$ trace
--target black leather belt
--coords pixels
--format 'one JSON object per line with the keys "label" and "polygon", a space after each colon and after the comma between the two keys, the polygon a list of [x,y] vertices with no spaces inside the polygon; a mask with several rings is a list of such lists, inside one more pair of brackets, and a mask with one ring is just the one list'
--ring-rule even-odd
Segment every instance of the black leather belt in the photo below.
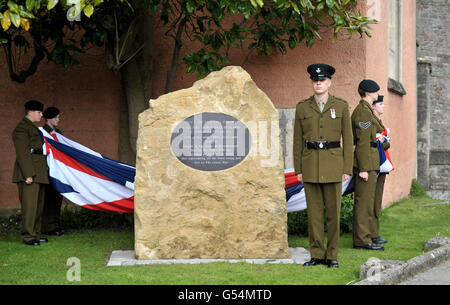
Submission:
{"label": "black leather belt", "polygon": [[30,154],[37,154],[41,155],[43,154],[43,150],[41,149],[37,149],[31,148],[30,150]]}
{"label": "black leather belt", "polygon": [[315,149],[317,150],[324,149],[339,148],[341,144],[340,141],[332,142],[324,141],[316,142],[312,142],[306,141],[305,143],[305,147],[309,149]]}

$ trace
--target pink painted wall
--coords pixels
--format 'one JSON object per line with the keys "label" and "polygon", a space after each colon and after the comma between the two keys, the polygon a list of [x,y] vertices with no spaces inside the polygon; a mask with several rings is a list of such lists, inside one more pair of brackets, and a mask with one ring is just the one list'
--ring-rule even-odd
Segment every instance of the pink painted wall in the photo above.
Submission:
{"label": "pink painted wall", "polygon": [[384,205],[388,205],[408,196],[412,181],[416,176],[416,137],[417,107],[416,46],[416,1],[402,1],[403,9],[402,42],[403,46],[402,59],[402,83],[407,93],[403,97],[388,90],[388,18],[388,1],[381,1],[381,16],[379,24],[375,25],[372,38],[366,40],[367,59],[366,64],[366,77],[376,80],[382,86],[381,91],[385,96],[385,113],[382,117],[383,124],[391,130],[392,146],[389,152],[394,164],[395,170],[387,176],[384,194]]}

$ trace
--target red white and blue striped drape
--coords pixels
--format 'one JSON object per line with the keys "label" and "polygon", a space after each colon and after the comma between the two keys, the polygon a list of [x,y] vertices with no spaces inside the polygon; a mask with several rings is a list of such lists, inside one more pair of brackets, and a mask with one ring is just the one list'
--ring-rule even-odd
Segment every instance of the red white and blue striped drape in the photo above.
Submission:
{"label": "red white and blue striped drape", "polygon": [[[44,140],[44,152],[47,156],[50,180],[52,187],[73,203],[93,210],[129,213],[134,213],[134,187],[135,167],[110,159],[55,132],[50,134],[41,127],[40,130]],[[284,170],[287,211],[292,212],[305,210],[307,206],[303,184],[298,181],[293,169]],[[354,186],[353,179],[349,179],[342,184],[342,194],[345,195],[353,192]],[[381,156],[385,152],[379,144],[381,162],[386,163],[387,158]]]}

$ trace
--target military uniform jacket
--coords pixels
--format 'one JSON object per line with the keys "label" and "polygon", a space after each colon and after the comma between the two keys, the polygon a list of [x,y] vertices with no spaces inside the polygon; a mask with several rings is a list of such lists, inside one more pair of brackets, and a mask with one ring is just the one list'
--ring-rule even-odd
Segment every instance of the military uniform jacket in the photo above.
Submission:
{"label": "military uniform jacket", "polygon": [[371,147],[371,142],[376,142],[376,134],[381,133],[384,129],[382,122],[374,114],[369,103],[365,100],[361,100],[358,106],[357,106],[352,114],[352,127],[353,131],[355,148],[354,159],[354,167],[360,172],[367,172],[381,169],[380,165],[378,147]]}
{"label": "military uniform jacket", "polygon": [[33,177],[33,182],[47,184],[49,183],[48,172],[48,168],[45,155],[39,154],[31,154],[31,149],[38,149],[42,150],[43,143],[38,128],[28,119],[24,117],[15,128],[12,134],[12,138],[16,152],[16,159],[13,173],[12,182],[16,183],[25,181],[29,177]]}
{"label": "military uniform jacket", "polygon": [[[304,182],[313,183],[326,183],[341,182],[343,173],[352,175],[353,157],[353,139],[349,108],[348,103],[344,100],[330,95],[322,113],[320,110],[313,96],[298,103],[296,107],[296,111],[294,129],[294,145],[293,149],[294,157],[295,175],[302,174]],[[321,150],[309,149],[305,147],[305,141],[315,142],[320,141],[337,142],[341,141],[341,147]]]}

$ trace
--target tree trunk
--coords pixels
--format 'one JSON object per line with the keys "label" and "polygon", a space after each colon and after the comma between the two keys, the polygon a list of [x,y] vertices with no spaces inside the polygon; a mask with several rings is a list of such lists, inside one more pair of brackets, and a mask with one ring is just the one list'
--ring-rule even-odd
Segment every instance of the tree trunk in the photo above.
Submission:
{"label": "tree trunk", "polygon": [[136,142],[138,134],[138,115],[145,110],[149,108],[149,101],[151,97],[152,89],[152,28],[152,15],[143,9],[144,20],[136,38],[140,44],[144,45],[143,49],[123,67],[121,68],[122,92],[120,100],[120,114],[119,137],[119,161],[134,165],[136,161]]}
{"label": "tree trunk", "polygon": [[169,93],[172,91],[172,87],[173,83],[175,77],[179,59],[180,52],[182,45],[181,37],[182,37],[183,32],[185,29],[186,20],[184,19],[182,20],[181,20],[178,26],[177,33],[175,39],[174,51],[172,57],[171,65],[170,69],[167,74],[166,82],[165,93]]}

